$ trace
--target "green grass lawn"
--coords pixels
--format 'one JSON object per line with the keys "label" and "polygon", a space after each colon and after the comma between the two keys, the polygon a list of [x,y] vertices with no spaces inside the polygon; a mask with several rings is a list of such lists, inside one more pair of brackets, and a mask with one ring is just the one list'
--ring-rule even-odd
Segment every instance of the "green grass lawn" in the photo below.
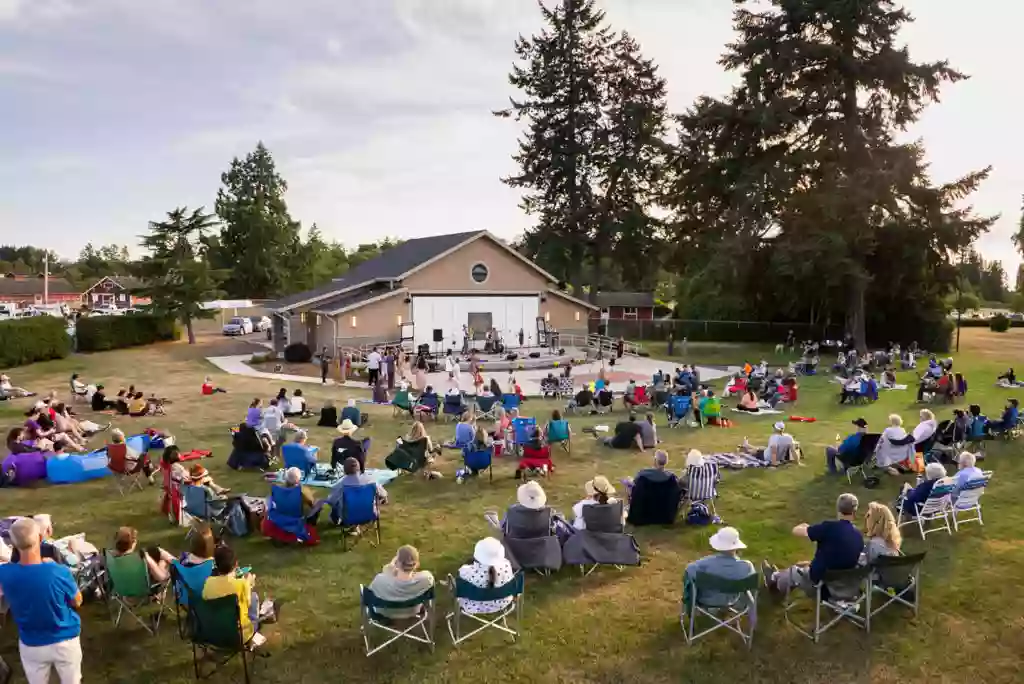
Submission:
{"label": "green grass lawn", "polygon": [[[435,654],[410,643],[366,659],[358,627],[358,592],[405,542],[419,547],[424,568],[441,577],[456,571],[488,529],[482,511],[491,506],[503,509],[515,500],[514,463],[499,462],[494,479],[455,484],[456,452],[447,451],[440,461],[441,482],[404,477],[389,487],[392,503],[384,510],[382,547],[363,542],[343,553],[339,534],[322,524],[323,544],[313,549],[277,549],[258,536],[231,540],[243,565],[253,565],[259,589],[288,602],[280,623],[266,628],[272,659],[259,663],[255,681],[494,682],[775,682],[782,683],[1021,681],[1024,619],[1024,544],[1021,539],[1024,516],[1014,483],[1024,475],[1020,444],[992,443],[984,467],[996,471],[995,481],[984,498],[986,526],[970,525],[955,536],[931,535],[925,543],[907,530],[906,551],[927,550],[919,619],[891,610],[875,618],[870,636],[842,624],[813,645],[784,622],[781,608],[766,595],[761,596],[758,627],[752,652],[722,631],[687,648],[677,620],[684,564],[707,554],[711,528],[636,529],[644,562],[641,568],[601,569],[585,579],[570,568],[551,578],[527,577],[524,636],[515,646],[494,632],[453,648],[440,620]],[[881,488],[870,490],[824,474],[823,449],[860,414],[879,427],[888,413],[898,412],[913,425],[918,408],[912,391],[884,393],[878,404],[862,407],[839,407],[835,387],[822,376],[804,380],[795,413],[818,418],[813,424],[791,424],[804,449],[807,467],[725,473],[717,508],[727,523],[739,527],[755,565],[765,556],[782,565],[811,557],[812,545],[789,534],[794,524],[832,517],[837,494],[852,489],[862,502],[893,500],[901,480],[886,477]],[[112,388],[131,383],[174,399],[167,418],[114,420],[128,434],[150,425],[172,432],[182,447],[213,449],[215,456],[206,463],[221,484],[255,495],[268,492],[259,475],[233,472],[226,467],[230,425],[239,421],[253,396],[273,396],[279,384],[218,374],[201,357],[221,349],[171,344],[74,358],[13,370],[14,384],[64,393],[72,370]],[[175,554],[185,549],[184,531],[169,526],[159,514],[157,487],[121,498],[110,479],[81,484],[2,490],[0,515],[51,513],[59,535],[82,531],[97,547],[109,544],[118,525],[136,526],[144,545],[158,544]],[[168,623],[155,638],[125,622],[115,630],[104,605],[92,603],[83,608],[86,681],[183,683],[193,678],[190,648]],[[582,435],[575,440],[571,456],[557,455],[558,472],[544,483],[550,505],[566,513],[583,495],[583,482],[599,472],[615,482],[647,465],[651,454],[612,452]],[[967,328],[956,363],[971,382],[970,401],[997,415],[1008,393],[992,386],[993,378],[1024,351],[1024,330],[1001,335]],[[732,429],[659,429],[677,469],[688,449],[728,450],[745,438],[764,443],[770,431],[770,418],[738,417]],[[374,439],[368,464],[381,467],[390,442],[408,427],[375,406],[365,434]],[[689,361],[738,364],[758,349],[691,344]],[[303,388],[315,408],[328,397],[341,401],[357,393],[308,385]],[[0,652],[11,664],[18,661],[16,632],[10,621],[0,633]],[[17,424],[27,400],[0,403],[3,428]],[[198,388],[207,373],[231,393],[202,398]],[[525,413],[546,418],[555,403],[529,401]],[[310,440],[327,450],[333,433],[313,426]],[[574,431],[615,418],[575,418]],[[428,425],[435,439],[450,438],[452,427]],[[438,607],[445,613],[452,605],[444,590]]]}

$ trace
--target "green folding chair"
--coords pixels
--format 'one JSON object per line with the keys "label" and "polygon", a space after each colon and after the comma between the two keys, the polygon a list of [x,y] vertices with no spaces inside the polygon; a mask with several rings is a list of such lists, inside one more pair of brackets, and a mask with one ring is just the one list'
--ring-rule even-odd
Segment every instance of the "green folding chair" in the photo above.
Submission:
{"label": "green folding chair", "polygon": [[879,556],[871,566],[873,571],[872,584],[872,592],[882,596],[883,603],[871,611],[872,618],[891,604],[898,604],[911,609],[915,618],[919,611],[921,586],[920,582],[921,568],[927,552],[921,552],[916,554],[893,556]]}
{"label": "green folding chair", "polygon": [[[861,566],[847,570],[835,570],[827,571],[823,580],[814,585],[814,590],[811,597],[814,602],[814,621],[810,628],[803,627],[794,620],[791,614],[801,601],[800,597],[806,594],[798,587],[790,587],[786,594],[784,607],[786,620],[805,636],[817,643],[822,633],[844,620],[848,621],[870,633],[871,605],[872,590],[871,585],[872,567]],[[836,615],[831,621],[825,622],[822,613],[822,607]],[[863,615],[859,614],[864,607]]]}
{"label": "green folding chair", "polygon": [[[268,653],[256,650],[251,638],[245,639],[241,622],[238,598],[234,595],[208,600],[203,599],[201,595],[190,589],[186,589],[188,593],[188,632],[192,647],[195,675],[197,680],[209,678],[236,657],[241,657],[245,683],[250,683],[250,667],[257,657],[269,657]],[[206,673],[202,672],[201,663],[212,663],[212,669]]]}
{"label": "green folding chair", "polygon": [[[445,617],[450,635],[455,646],[490,627],[512,636],[514,642],[520,633],[522,618],[522,610],[525,588],[525,575],[521,570],[507,583],[499,587],[487,588],[480,588],[461,578],[448,577],[448,584],[452,590],[456,609]],[[506,608],[492,613],[470,613],[463,610],[459,598],[480,602],[501,600],[509,597],[513,599]],[[461,619],[463,615],[481,625],[472,631],[463,634],[461,628]],[[515,615],[515,630],[508,625],[507,617]]]}
{"label": "green folding chair", "polygon": [[[742,579],[732,580],[699,571],[693,581],[687,580],[682,604],[681,623],[687,644],[691,645],[696,640],[718,629],[725,628],[739,635],[747,647],[751,649],[756,621],[756,606],[759,588],[759,575],[755,572]],[[709,617],[714,624],[700,632],[696,631],[698,617]],[[710,591],[730,599],[726,601],[707,601]],[[743,617],[747,616],[747,630],[743,628]]]}
{"label": "green folding chair", "polygon": [[[130,615],[153,636],[158,631],[161,619],[167,606],[165,600],[170,580],[155,585],[151,583],[146,563],[141,551],[121,556],[115,556],[108,550],[104,550],[104,560],[109,583],[108,604],[115,626],[119,626],[122,615],[126,612]],[[148,621],[138,612],[144,609],[155,610],[149,617]]]}
{"label": "green folding chair", "polygon": [[[367,657],[404,638],[430,646],[430,652],[434,652],[435,606],[435,591],[432,587],[416,598],[405,601],[387,601],[377,596],[367,587],[360,585],[360,603],[361,623],[360,631],[363,637]],[[409,609],[422,607],[417,617],[405,619],[392,618],[380,613],[380,609]],[[390,638],[376,646],[371,645],[371,632],[377,630],[388,634]]]}

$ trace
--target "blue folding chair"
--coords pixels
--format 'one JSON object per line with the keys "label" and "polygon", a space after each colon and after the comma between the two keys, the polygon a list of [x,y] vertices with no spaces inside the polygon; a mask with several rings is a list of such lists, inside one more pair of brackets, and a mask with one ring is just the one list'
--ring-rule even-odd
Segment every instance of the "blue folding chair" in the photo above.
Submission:
{"label": "blue folding chair", "polygon": [[496,420],[495,405],[499,402],[499,397],[489,396],[477,395],[476,399],[477,411],[477,420]]}
{"label": "blue folding chair", "polygon": [[417,418],[422,413],[427,412],[435,420],[437,421],[439,409],[438,398],[435,396],[421,396],[417,402],[416,411]]}
{"label": "blue folding chair", "polygon": [[518,409],[520,405],[520,400],[517,394],[506,393],[502,395],[501,401],[506,411],[513,409]]}
{"label": "blue folding chair", "polygon": [[175,601],[175,611],[179,635],[182,639],[186,636],[185,629],[186,623],[181,620],[181,613],[184,608],[187,616],[188,598],[189,593],[196,595],[201,595],[203,586],[207,578],[211,576],[214,565],[213,559],[209,559],[197,565],[186,566],[176,559],[172,561],[170,571]]}
{"label": "blue folding chair", "polygon": [[[208,523],[216,536],[221,536],[226,528],[227,520],[227,508],[226,501],[213,497],[207,487],[184,484],[180,488],[182,494],[185,512],[194,519]],[[186,537],[190,537],[195,528],[190,524]]]}
{"label": "blue folding chair", "polygon": [[690,395],[671,395],[668,403],[669,423],[673,428],[685,423],[687,417],[690,413],[692,408],[692,399]]}
{"label": "blue folding chair", "polygon": [[332,509],[331,518],[342,529],[343,535],[343,551],[348,550],[347,541],[350,536],[349,532],[360,526],[372,525],[375,533],[377,546],[380,542],[380,518],[377,497],[376,484],[371,483],[357,486],[343,486],[342,491],[341,508],[340,515]]}
{"label": "blue folding chair", "polygon": [[489,481],[493,481],[493,447],[477,450],[466,447],[463,451],[464,464],[466,468],[478,473],[484,470],[488,470]]}
{"label": "blue folding chair", "polygon": [[453,420],[458,421],[466,410],[461,395],[455,396],[445,395],[443,410],[443,414],[446,421]]}
{"label": "blue folding chair", "polygon": [[316,448],[292,442],[282,446],[281,452],[285,469],[293,467],[298,468],[302,473],[305,478],[315,468],[317,452]]}
{"label": "blue folding chair", "polygon": [[511,421],[513,448],[517,453],[522,450],[522,446],[530,442],[536,430],[536,418],[530,417],[519,417]]}

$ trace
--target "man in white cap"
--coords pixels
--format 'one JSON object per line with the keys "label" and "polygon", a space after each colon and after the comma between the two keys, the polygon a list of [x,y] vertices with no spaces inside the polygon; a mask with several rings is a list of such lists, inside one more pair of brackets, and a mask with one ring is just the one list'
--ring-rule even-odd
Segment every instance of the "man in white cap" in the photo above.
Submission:
{"label": "man in white cap", "polygon": [[767,448],[764,454],[764,460],[768,461],[768,466],[773,467],[779,465],[780,460],[788,453],[791,458],[795,458],[794,440],[792,436],[786,433],[786,427],[784,422],[779,421],[774,424],[774,433],[769,439]]}
{"label": "man in white cap", "polygon": [[[737,529],[733,527],[723,527],[710,537],[710,545],[717,553],[702,558],[689,564],[685,569],[684,585],[694,582],[698,573],[702,573],[729,580],[737,580],[745,578],[756,572],[754,565],[750,562],[739,558],[739,551],[747,547],[741,540]],[[700,603],[708,605],[726,605],[736,600],[734,596],[706,590],[700,594]]]}

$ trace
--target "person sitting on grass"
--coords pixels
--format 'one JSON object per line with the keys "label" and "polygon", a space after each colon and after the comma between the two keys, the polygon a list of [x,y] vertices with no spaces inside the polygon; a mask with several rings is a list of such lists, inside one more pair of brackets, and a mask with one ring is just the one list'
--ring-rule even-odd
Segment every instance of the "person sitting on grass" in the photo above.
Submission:
{"label": "person sitting on grass", "polygon": [[941,463],[933,462],[926,465],[923,479],[914,487],[907,483],[903,483],[900,494],[897,500],[897,509],[901,511],[903,515],[912,518],[917,516],[917,505],[923,505],[930,496],[937,482],[946,476],[945,468]]}
{"label": "person sitting on grass", "polygon": [[642,445],[644,449],[651,448],[655,448],[660,441],[657,436],[657,430],[653,413],[648,412],[643,421],[636,421],[640,431],[640,436]]}
{"label": "person sitting on grass", "polygon": [[742,411],[753,413],[758,413],[760,410],[757,396],[753,389],[748,387],[741,395],[737,408]]}
{"label": "person sitting on grass", "polygon": [[[585,491],[587,496],[573,506],[573,527],[578,530],[585,530],[586,526],[583,514],[583,508],[588,505],[599,504],[615,503],[619,502],[615,497],[615,490],[606,477],[599,475],[584,484]],[[625,520],[626,510],[623,506],[623,523]]]}
{"label": "person sitting on grass", "polygon": [[896,388],[897,382],[895,370],[891,367],[887,367],[884,371],[882,375],[881,388],[891,390]]}
{"label": "person sitting on grass", "polygon": [[225,393],[228,391],[213,384],[211,376],[206,376],[201,387],[201,394],[206,395],[212,395],[218,393]]}
{"label": "person sitting on grass", "polygon": [[132,417],[141,417],[147,415],[149,411],[149,404],[142,392],[136,392],[125,399],[128,401],[128,414]]}
{"label": "person sitting on grass", "polygon": [[792,532],[794,536],[805,538],[816,544],[815,554],[810,562],[800,562],[789,568],[781,571],[766,560],[762,564],[765,585],[772,591],[786,594],[791,590],[799,589],[812,598],[815,594],[815,586],[823,580],[828,571],[853,569],[858,566],[864,547],[864,537],[855,524],[859,501],[852,493],[842,493],[837,500],[837,519],[824,521],[814,525],[803,523],[795,527]]}
{"label": "person sitting on grass", "polygon": [[0,564],[0,587],[16,624],[22,665],[29,683],[34,684],[50,681],[51,670],[55,668],[61,682],[67,684],[80,682],[82,654],[79,638],[81,626],[78,610],[82,603],[82,595],[70,570],[62,565],[44,561],[41,554],[39,526],[31,518],[22,518],[14,522],[10,530],[10,540],[20,556],[19,561]]}
{"label": "person sitting on grass", "polygon": [[235,551],[226,545],[220,545],[214,552],[214,566],[211,576],[203,583],[202,600],[212,600],[232,596],[237,598],[243,643],[248,645],[262,625],[276,622],[279,618],[281,604],[268,598],[261,604],[254,587],[256,578],[249,568],[239,569]]}
{"label": "person sitting on grass", "polygon": [[[370,583],[368,588],[379,599],[397,603],[411,601],[421,596],[435,584],[435,579],[430,572],[420,570],[420,559],[418,550],[414,546],[404,545],[398,549],[393,559],[386,564]],[[419,617],[424,607],[420,605],[409,608],[375,608],[375,612],[390,620],[405,620]]]}
{"label": "person sitting on grass", "polygon": [[[857,429],[845,438],[838,446],[826,446],[825,451],[827,470],[829,474],[839,474],[845,472],[850,466],[858,455],[863,437],[867,432],[868,424],[864,418],[859,418],[851,422]],[[837,467],[837,460],[842,467]]]}
{"label": "person sitting on grass", "polygon": [[319,419],[317,425],[321,427],[326,427],[335,428],[338,424],[338,412],[333,400],[327,399],[321,410]]}
{"label": "person sitting on grass", "polygon": [[104,385],[100,384],[97,387],[90,400],[91,409],[96,412],[106,411],[108,410],[115,409],[117,405],[117,401],[108,400],[106,397]]}
{"label": "person sitting on grass", "polygon": [[10,454],[15,454],[35,452],[39,449],[33,445],[26,442],[26,435],[24,430],[19,427],[14,427],[7,434],[6,444]]}
{"label": "person sitting on grass", "polygon": [[288,407],[285,412],[285,416],[293,416],[306,417],[307,415],[306,401],[304,397],[301,389],[296,389],[289,401]]}
{"label": "person sitting on grass", "polygon": [[336,471],[350,457],[358,463],[360,473],[365,472],[365,461],[366,455],[363,450],[362,442],[352,437],[359,428],[350,420],[346,419],[336,428],[340,435],[333,441],[331,451],[331,467]]}
{"label": "person sitting on grass", "polygon": [[644,451],[644,446],[641,435],[640,427],[637,423],[635,414],[630,414],[627,421],[619,422],[615,427],[613,436],[602,439],[602,443],[606,446],[617,449],[629,449],[635,447],[642,452]]}
{"label": "person sitting on grass", "polygon": [[[739,552],[748,547],[741,540],[737,529],[733,527],[722,527],[708,540],[715,553],[701,558],[688,564],[684,571],[684,606],[690,606],[689,598],[694,588],[698,574],[704,574],[725,580],[741,580],[757,572],[752,563],[739,557]],[[723,594],[717,591],[704,589],[700,592],[699,601],[702,606],[733,606],[741,599],[739,595]]]}
{"label": "person sitting on grass", "polygon": [[[501,541],[488,536],[476,543],[471,561],[461,566],[458,572],[459,578],[479,588],[493,588],[503,586],[514,579],[514,572],[510,563],[505,556],[505,551]],[[492,601],[475,601],[462,598],[458,599],[460,610],[471,614],[490,614],[504,610],[512,603],[512,596]]]}
{"label": "person sitting on grass", "polygon": [[337,524],[342,521],[343,493],[345,487],[355,487],[374,484],[376,493],[375,502],[375,512],[379,512],[377,506],[388,502],[388,492],[375,479],[360,470],[360,464],[354,457],[347,457],[342,464],[344,475],[332,488],[326,500],[326,504],[331,507],[331,518]]}
{"label": "person sitting on grass", "polygon": [[175,558],[165,550],[157,546],[152,546],[146,549],[144,553],[140,553],[138,546],[138,532],[135,528],[124,526],[119,528],[115,536],[113,555],[117,557],[127,556],[139,552],[145,562],[147,568],[150,584],[155,586],[166,582],[170,577],[170,565]]}
{"label": "person sitting on grass", "polygon": [[890,508],[884,504],[877,502],[870,502],[868,508],[865,519],[865,533],[868,539],[864,552],[864,563],[871,565],[880,557],[885,556],[899,556],[901,552],[902,537],[895,518]]}
{"label": "person sitting on grass", "polygon": [[78,438],[84,439],[97,433],[106,430],[112,425],[109,421],[104,427],[92,421],[78,419],[73,416],[68,405],[62,402],[58,402],[54,407],[55,415],[55,422],[59,431],[66,432],[71,432]]}
{"label": "person sitting on grass", "polygon": [[367,423],[364,416],[356,404],[356,400],[352,398],[347,400],[346,407],[342,409],[339,422],[342,422],[348,420],[356,426],[360,427]]}
{"label": "person sitting on grass", "polygon": [[549,445],[558,444],[565,444],[571,439],[572,433],[571,427],[568,421],[564,419],[560,411],[556,409],[552,411],[551,419],[548,422],[545,429],[545,439]]}
{"label": "person sitting on grass", "polygon": [[0,374],[0,394],[13,398],[22,398],[34,396],[36,394],[20,387],[13,386],[9,377],[7,374]]}

